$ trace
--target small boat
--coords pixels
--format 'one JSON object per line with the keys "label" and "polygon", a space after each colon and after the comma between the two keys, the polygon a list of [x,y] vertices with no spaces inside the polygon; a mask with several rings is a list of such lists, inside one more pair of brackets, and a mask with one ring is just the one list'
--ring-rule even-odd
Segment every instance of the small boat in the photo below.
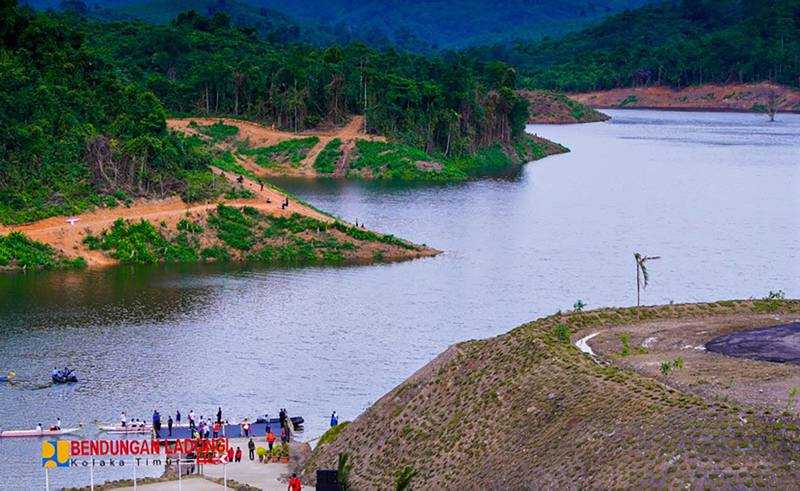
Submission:
{"label": "small boat", "polygon": [[71,374],[64,376],[63,374],[55,375],[51,376],[53,384],[59,384],[78,383],[77,375]]}
{"label": "small boat", "polygon": [[64,428],[57,430],[44,429],[40,430],[36,429],[30,430],[10,430],[0,431],[0,438],[29,437],[44,437],[74,434],[80,431],[81,428]]}
{"label": "small boat", "polygon": [[149,425],[142,426],[138,425],[134,426],[125,426],[110,424],[107,425],[99,424],[98,429],[103,432],[111,433],[128,434],[137,434],[152,433],[152,427]]}
{"label": "small boat", "polygon": [[[289,419],[296,430],[302,428],[304,422],[304,418],[298,416],[296,417],[290,417]],[[279,424],[281,419],[277,418],[271,418],[268,420],[264,418],[257,418],[256,424],[262,424],[266,423],[271,424]]]}

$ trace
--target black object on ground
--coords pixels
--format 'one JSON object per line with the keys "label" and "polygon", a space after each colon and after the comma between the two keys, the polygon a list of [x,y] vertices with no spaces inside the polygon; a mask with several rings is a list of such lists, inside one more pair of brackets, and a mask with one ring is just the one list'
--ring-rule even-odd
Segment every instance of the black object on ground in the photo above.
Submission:
{"label": "black object on ground", "polygon": [[780,362],[786,362],[800,365],[800,321],[787,324],[737,332],[718,337],[708,342],[705,346],[708,351],[714,352],[734,357],[746,358],[763,361]]}
{"label": "black object on ground", "polygon": [[340,489],[337,470],[328,470],[318,469],[316,473],[316,491],[339,491]]}

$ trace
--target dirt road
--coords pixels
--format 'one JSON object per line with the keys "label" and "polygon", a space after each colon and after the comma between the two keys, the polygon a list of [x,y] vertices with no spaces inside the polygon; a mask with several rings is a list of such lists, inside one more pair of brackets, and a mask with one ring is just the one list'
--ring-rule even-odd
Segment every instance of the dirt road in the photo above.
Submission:
{"label": "dirt road", "polygon": [[[89,266],[103,266],[116,264],[115,260],[98,251],[93,251],[87,248],[83,241],[87,234],[99,234],[110,227],[116,219],[135,220],[145,219],[157,225],[163,223],[174,228],[179,220],[189,215],[206,214],[216,208],[218,203],[187,204],[178,197],[161,200],[145,200],[134,203],[131,207],[102,208],[74,217],[58,216],[23,225],[7,226],[0,225],[0,235],[16,231],[22,232],[30,238],[50,245],[68,257],[82,256]],[[227,204],[253,207],[271,215],[286,216],[297,213],[323,221],[329,222],[334,220],[331,216],[324,214],[290,198],[288,208],[282,210],[281,205],[287,196],[266,184],[261,189],[261,185],[245,178],[241,185],[255,194],[255,199],[231,200],[220,200]],[[215,173],[221,174],[235,184],[238,176],[214,168]]]}

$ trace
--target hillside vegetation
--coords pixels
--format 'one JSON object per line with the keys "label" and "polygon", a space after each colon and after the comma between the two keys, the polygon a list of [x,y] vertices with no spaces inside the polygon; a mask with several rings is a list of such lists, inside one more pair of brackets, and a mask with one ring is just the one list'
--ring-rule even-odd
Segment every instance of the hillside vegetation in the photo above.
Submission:
{"label": "hillside vegetation", "polygon": [[800,2],[796,0],[671,0],[614,15],[585,30],[556,39],[476,50],[472,54],[492,59],[501,59],[518,67],[525,76],[525,85],[530,88],[543,88],[574,92],[584,92],[633,86],[662,85],[682,87],[687,85],[761,82],[767,80],[796,87],[800,85]]}
{"label": "hillside vegetation", "polygon": [[[187,202],[214,199],[231,193],[229,184],[209,173],[216,156],[205,147],[167,130],[166,117],[168,113],[204,116],[228,115],[255,120],[288,131],[343,124],[354,114],[363,114],[367,133],[386,135],[393,143],[459,162],[502,149],[510,166],[520,159],[517,149],[531,147],[523,133],[528,111],[525,101],[515,94],[516,78],[513,68],[498,62],[476,64],[462,56],[430,57],[378,51],[359,44],[324,49],[270,42],[259,37],[255,30],[234,27],[229,16],[219,11],[210,17],[187,11],[165,26],[126,21],[103,24],[76,16],[32,12],[10,0],[0,5],[0,224],[24,223],[53,216],[79,214],[97,207],[125,206],[139,198],[163,198],[179,195]],[[272,155],[258,154],[262,164],[298,163],[308,148],[284,148]]]}
{"label": "hillside vegetation", "polygon": [[800,437],[797,414],[778,412],[772,407],[748,406],[721,399],[706,399],[604,361],[599,362],[577,350],[570,339],[610,327],[672,319],[715,319],[757,317],[762,324],[767,315],[800,314],[800,302],[769,299],[655,307],[611,309],[553,315],[519,327],[500,337],[456,344],[382,398],[340,432],[333,442],[319,446],[305,466],[305,478],[312,479],[316,468],[335,468],[338,453],[348,453],[352,464],[349,485],[355,489],[385,489],[393,487],[398,472],[407,466],[416,472],[411,485],[417,489],[633,488],[637,489],[783,487],[800,479],[800,471],[794,464]]}
{"label": "hillside vegetation", "polygon": [[644,4],[648,0],[550,0],[535,2],[516,0],[501,2],[493,0],[457,0],[444,3],[436,0],[416,0],[412,2],[400,2],[392,0],[177,0],[69,0],[28,0],[39,8],[57,8],[65,4],[93,16],[104,19],[137,18],[151,22],[168,23],[177,13],[192,9],[205,16],[220,12],[227,13],[238,26],[254,28],[267,37],[285,42],[299,40],[319,45],[360,41],[377,48],[394,47],[415,52],[430,51],[442,48],[450,49],[480,44],[511,41],[517,39],[538,39],[546,35],[556,35],[577,29],[612,13]]}

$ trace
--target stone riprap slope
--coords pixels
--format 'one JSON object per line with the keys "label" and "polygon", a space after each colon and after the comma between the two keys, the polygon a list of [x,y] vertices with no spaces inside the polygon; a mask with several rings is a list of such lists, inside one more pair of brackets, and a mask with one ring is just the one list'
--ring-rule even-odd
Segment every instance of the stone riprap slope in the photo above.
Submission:
{"label": "stone riprap slope", "polygon": [[800,468],[796,464],[800,442],[797,416],[772,409],[701,398],[607,361],[581,353],[572,343],[586,334],[615,326],[664,319],[716,318],[753,313],[800,313],[800,301],[758,300],[653,307],[613,309],[555,315],[524,325],[496,338],[456,344],[378,401],[338,435],[334,442],[318,447],[305,466],[306,479],[311,480],[316,468],[335,468],[339,452],[348,452],[353,466],[349,483],[356,489],[385,489],[393,486],[397,471],[408,465],[418,472],[411,482],[416,489],[627,488],[743,488],[761,486],[780,488],[800,480]]}

